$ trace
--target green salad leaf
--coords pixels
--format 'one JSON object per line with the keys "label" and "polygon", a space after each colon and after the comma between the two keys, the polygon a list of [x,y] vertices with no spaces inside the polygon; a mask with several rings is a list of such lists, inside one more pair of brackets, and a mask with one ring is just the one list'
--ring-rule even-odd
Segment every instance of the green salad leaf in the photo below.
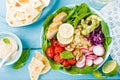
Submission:
{"label": "green salad leaf", "polygon": [[64,23],[65,22],[70,19],[73,14],[75,13],[75,9],[74,9],[70,10],[71,11],[67,14],[69,15],[64,19]]}
{"label": "green salad leaf", "polygon": [[65,22],[72,24],[74,27],[75,29],[79,23],[81,20],[81,19],[85,18],[85,17],[90,15],[91,13],[91,11],[87,4],[83,3],[84,4],[78,5],[74,8],[73,8],[70,10],[69,11],[68,16],[64,19],[64,23]]}
{"label": "green salad leaf", "polygon": [[43,24],[44,29],[46,29],[46,27],[48,27],[52,21],[53,17],[54,19],[54,14],[50,14],[46,19]]}
{"label": "green salad leaf", "polygon": [[56,62],[49,58],[48,60],[49,60],[50,65],[53,70],[57,70],[61,68],[62,66],[62,65]]}
{"label": "green salad leaf", "polygon": [[67,51],[64,51],[60,53],[60,57],[64,59],[69,59],[74,58],[73,54],[71,52]]}
{"label": "green salad leaf", "polygon": [[61,12],[63,12],[70,13],[68,12],[72,9],[71,8],[64,6],[56,10],[55,15],[54,13],[55,16]]}
{"label": "green salad leaf", "polygon": [[47,48],[51,45],[50,41],[46,39],[46,41],[45,39],[42,45],[42,49],[44,53],[45,52]]}
{"label": "green salad leaf", "polygon": [[106,24],[103,20],[101,21],[102,31],[106,38],[107,35],[108,37],[109,35],[109,31],[107,23]]}
{"label": "green salad leaf", "polygon": [[75,22],[73,24],[75,28],[76,28],[80,21],[82,19],[91,14],[91,12],[87,13],[83,13],[77,17],[76,18],[73,22]]}
{"label": "green salad leaf", "polygon": [[109,33],[110,35],[109,30],[107,23],[103,20],[101,21],[102,31],[104,35],[105,39],[105,41],[104,46],[107,52],[108,48],[108,47],[112,41],[112,37],[110,37]]}
{"label": "green salad leaf", "polygon": [[3,38],[4,43],[6,44],[10,44],[10,40],[7,38]]}
{"label": "green salad leaf", "polygon": [[76,66],[72,66],[72,67],[68,69],[69,68],[64,68],[65,71],[71,74],[86,74],[90,73],[95,69],[91,66],[86,66],[83,68],[77,68]]}
{"label": "green salad leaf", "polygon": [[27,48],[29,49],[23,50],[21,57],[19,59],[13,66],[14,69],[18,69],[23,67],[26,63],[26,61],[27,61],[29,57],[29,53],[31,48]]}

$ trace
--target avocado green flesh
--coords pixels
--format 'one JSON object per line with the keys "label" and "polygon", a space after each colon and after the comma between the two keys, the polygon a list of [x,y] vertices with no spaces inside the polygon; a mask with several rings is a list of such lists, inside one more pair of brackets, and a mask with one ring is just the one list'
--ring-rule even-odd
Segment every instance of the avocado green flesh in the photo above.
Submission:
{"label": "avocado green flesh", "polygon": [[96,15],[93,15],[89,16],[86,20],[82,19],[81,22],[81,24],[83,28],[82,34],[85,36],[86,36],[98,27],[99,27],[100,22],[100,18]]}

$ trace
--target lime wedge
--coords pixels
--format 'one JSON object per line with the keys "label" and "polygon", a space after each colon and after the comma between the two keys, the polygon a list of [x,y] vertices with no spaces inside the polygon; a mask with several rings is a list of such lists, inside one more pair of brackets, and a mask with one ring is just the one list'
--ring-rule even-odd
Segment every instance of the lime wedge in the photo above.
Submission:
{"label": "lime wedge", "polygon": [[58,41],[62,44],[68,44],[72,42],[73,38],[73,36],[69,38],[64,38],[61,36],[60,35],[58,32],[57,37]]}
{"label": "lime wedge", "polygon": [[103,73],[109,76],[113,76],[118,73],[119,68],[117,62],[113,60],[111,60],[107,62],[103,65],[102,69]]}
{"label": "lime wedge", "polygon": [[106,76],[104,76],[97,70],[93,72],[93,76],[97,78],[106,78]]}
{"label": "lime wedge", "polygon": [[67,23],[63,23],[65,24],[60,25],[58,32],[59,33],[61,37],[65,38],[69,38],[73,36],[74,32],[74,29],[72,25]]}

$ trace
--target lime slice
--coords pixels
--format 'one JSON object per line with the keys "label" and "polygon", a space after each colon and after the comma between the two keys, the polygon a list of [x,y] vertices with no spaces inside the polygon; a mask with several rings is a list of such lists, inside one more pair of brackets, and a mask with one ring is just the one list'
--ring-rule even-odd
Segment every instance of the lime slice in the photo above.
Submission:
{"label": "lime slice", "polygon": [[102,69],[103,73],[109,76],[113,76],[118,73],[119,68],[117,62],[113,60],[111,60],[107,62],[103,65]]}
{"label": "lime slice", "polygon": [[104,76],[97,70],[93,72],[94,77],[99,78],[105,78],[105,76]]}
{"label": "lime slice", "polygon": [[72,25],[67,23],[63,23],[65,24],[60,25],[58,32],[59,33],[61,37],[66,38],[71,38],[69,37],[73,36],[74,32],[74,29]]}
{"label": "lime slice", "polygon": [[73,38],[73,36],[69,38],[64,38],[58,33],[57,32],[57,37],[58,41],[62,44],[68,44],[72,42]]}

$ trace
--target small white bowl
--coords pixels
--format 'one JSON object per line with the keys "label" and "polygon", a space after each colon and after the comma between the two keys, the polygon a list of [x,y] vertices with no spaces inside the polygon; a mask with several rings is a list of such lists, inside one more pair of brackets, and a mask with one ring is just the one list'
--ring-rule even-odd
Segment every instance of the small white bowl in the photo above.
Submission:
{"label": "small white bowl", "polygon": [[[16,56],[11,59],[7,61],[6,62],[4,65],[10,65],[16,62],[20,57],[22,53],[22,44],[20,39],[14,34],[10,32],[0,32],[0,39],[4,37],[10,37],[16,40],[18,46],[18,50],[16,51],[18,51],[16,55]],[[2,60],[1,58],[0,62]]]}

